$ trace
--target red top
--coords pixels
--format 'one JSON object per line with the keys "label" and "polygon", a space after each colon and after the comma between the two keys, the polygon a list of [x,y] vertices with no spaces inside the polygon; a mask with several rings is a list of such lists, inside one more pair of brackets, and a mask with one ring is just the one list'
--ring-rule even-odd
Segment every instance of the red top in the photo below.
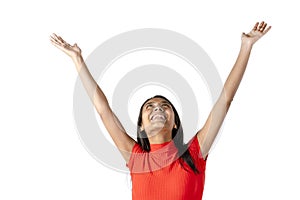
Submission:
{"label": "red top", "polygon": [[130,159],[127,165],[130,169],[132,181],[132,200],[194,200],[196,199],[201,200],[203,192],[205,179],[206,157],[205,161],[202,157],[198,140],[196,136],[190,141],[188,148],[196,166],[199,172],[198,174],[195,174],[189,166],[184,162],[184,169],[180,163],[177,154],[177,149],[172,141],[161,144],[151,144],[151,152],[144,152],[141,147],[137,144],[134,145]]}

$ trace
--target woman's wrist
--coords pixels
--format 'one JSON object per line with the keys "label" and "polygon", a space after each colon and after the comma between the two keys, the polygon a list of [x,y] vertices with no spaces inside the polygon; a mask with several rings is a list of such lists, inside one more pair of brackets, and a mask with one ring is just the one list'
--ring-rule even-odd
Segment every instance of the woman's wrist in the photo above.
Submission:
{"label": "woman's wrist", "polygon": [[81,54],[77,54],[77,55],[72,56],[72,59],[75,64],[80,64],[84,62],[84,61]]}
{"label": "woman's wrist", "polygon": [[249,41],[242,40],[241,47],[241,49],[246,50],[251,50],[253,46],[253,43]]}

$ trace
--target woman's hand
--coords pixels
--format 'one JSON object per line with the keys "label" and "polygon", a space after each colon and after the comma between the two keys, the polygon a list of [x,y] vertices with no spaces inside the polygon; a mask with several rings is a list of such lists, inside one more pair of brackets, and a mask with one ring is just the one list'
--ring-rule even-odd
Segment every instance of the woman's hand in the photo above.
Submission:
{"label": "woman's hand", "polygon": [[54,33],[50,36],[50,39],[51,43],[59,49],[61,50],[73,59],[73,60],[81,56],[81,50],[77,45],[76,43],[72,46],[61,38],[62,37],[58,36]]}
{"label": "woman's hand", "polygon": [[252,46],[252,45],[264,35],[271,29],[271,26],[268,26],[267,28],[267,22],[266,24],[263,20],[261,23],[257,22],[251,31],[247,34],[243,33],[242,36],[242,42]]}

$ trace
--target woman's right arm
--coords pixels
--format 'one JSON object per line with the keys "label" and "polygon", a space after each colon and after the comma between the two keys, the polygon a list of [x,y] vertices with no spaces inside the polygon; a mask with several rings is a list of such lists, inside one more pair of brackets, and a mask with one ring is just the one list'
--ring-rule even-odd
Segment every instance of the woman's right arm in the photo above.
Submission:
{"label": "woman's right arm", "polygon": [[136,142],[128,135],[118,119],[115,115],[110,107],[105,95],[92,76],[89,71],[82,57],[80,48],[75,44],[72,46],[66,42],[59,36],[53,34],[50,38],[52,44],[64,52],[69,56],[70,56],[74,63],[83,85],[86,89],[87,93],[94,105],[97,111],[100,116],[105,127],[119,150],[127,163],[128,163],[130,157],[131,151],[133,147]]}

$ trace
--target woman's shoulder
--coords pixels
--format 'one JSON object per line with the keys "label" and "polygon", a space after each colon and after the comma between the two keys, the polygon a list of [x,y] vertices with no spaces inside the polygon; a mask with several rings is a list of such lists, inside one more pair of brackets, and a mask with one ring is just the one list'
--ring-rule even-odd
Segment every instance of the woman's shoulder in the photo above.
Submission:
{"label": "woman's shoulder", "polygon": [[207,155],[205,159],[203,159],[201,149],[197,135],[196,135],[194,136],[190,139],[190,140],[187,145],[188,145],[188,149],[190,153],[194,159],[200,159],[206,161],[207,159]]}

